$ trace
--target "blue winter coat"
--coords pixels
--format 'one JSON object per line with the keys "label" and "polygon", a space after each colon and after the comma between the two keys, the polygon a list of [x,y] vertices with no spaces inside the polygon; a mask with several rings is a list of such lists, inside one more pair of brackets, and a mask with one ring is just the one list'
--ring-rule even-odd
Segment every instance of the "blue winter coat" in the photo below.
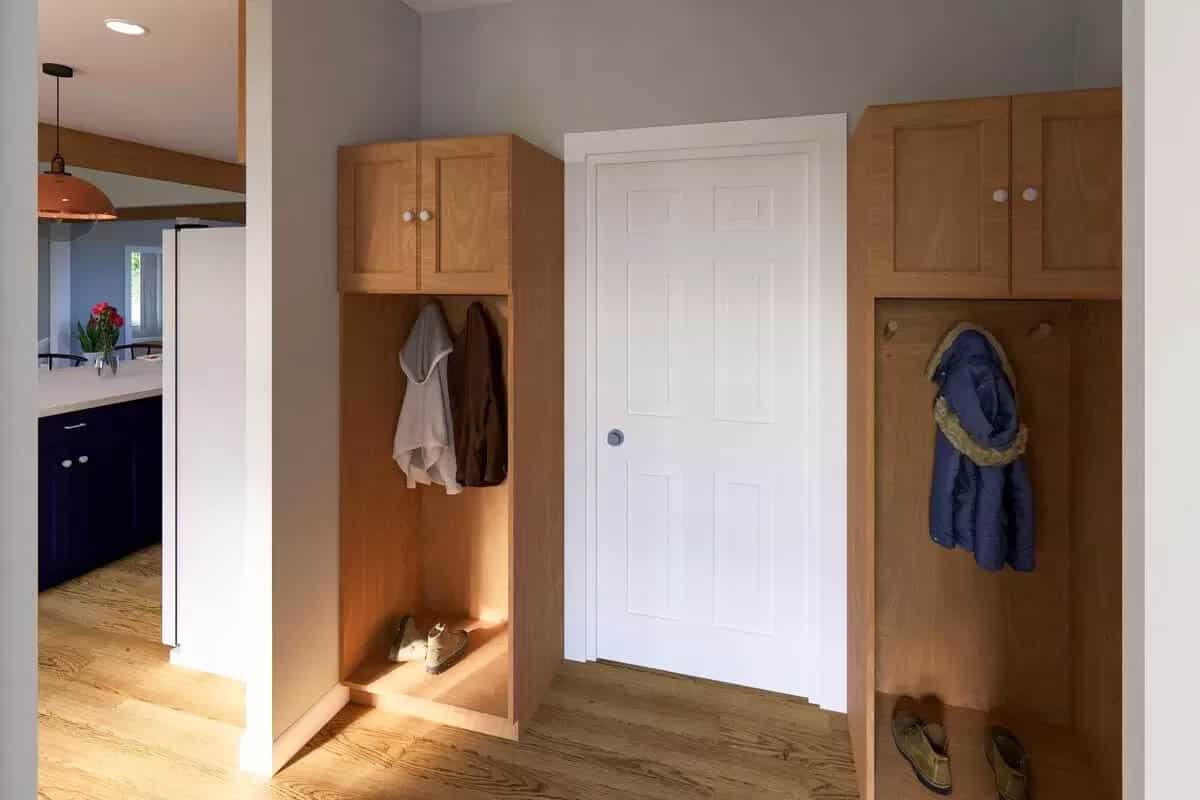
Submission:
{"label": "blue winter coat", "polygon": [[1035,563],[1034,514],[1032,491],[1023,455],[1028,432],[1019,422],[1014,378],[1001,345],[987,331],[963,322],[949,333],[929,364],[928,377],[939,385],[934,411],[936,430],[930,509],[930,537],[946,548],[960,547],[973,552],[978,566],[988,570],[1000,570],[1007,563],[1017,570],[1032,571]]}

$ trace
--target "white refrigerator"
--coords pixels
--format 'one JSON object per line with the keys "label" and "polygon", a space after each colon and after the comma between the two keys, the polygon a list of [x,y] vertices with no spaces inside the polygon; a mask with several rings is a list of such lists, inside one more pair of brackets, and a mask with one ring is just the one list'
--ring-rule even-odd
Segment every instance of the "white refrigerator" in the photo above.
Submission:
{"label": "white refrigerator", "polygon": [[163,579],[162,584],[163,642],[172,647],[171,663],[242,680],[243,602],[245,531],[245,422],[246,240],[244,227],[209,228],[181,225],[163,232]]}

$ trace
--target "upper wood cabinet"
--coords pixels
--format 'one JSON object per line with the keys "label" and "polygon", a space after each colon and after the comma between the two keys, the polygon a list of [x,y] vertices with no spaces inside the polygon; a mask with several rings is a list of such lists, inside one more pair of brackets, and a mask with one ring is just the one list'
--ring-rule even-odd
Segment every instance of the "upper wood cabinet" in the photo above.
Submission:
{"label": "upper wood cabinet", "polygon": [[863,120],[869,134],[861,154],[867,161],[865,196],[868,218],[866,253],[869,277],[882,293],[900,296],[1005,296],[1009,290],[1010,239],[1008,198],[1010,143],[1009,101],[1006,97],[871,108]]}
{"label": "upper wood cabinet", "polygon": [[339,152],[340,289],[347,292],[455,294],[509,294],[512,268],[513,185],[524,178],[514,174],[514,145],[533,149],[513,136],[493,136],[342,147]]}
{"label": "upper wood cabinet", "polygon": [[1122,242],[1122,142],[1121,95],[1119,89],[1019,96],[1013,99],[1013,294],[1022,297],[1120,297],[1121,286]]}
{"label": "upper wood cabinet", "polygon": [[874,294],[881,297],[1058,298],[1116,298],[1120,296],[1121,230],[1121,95],[1115,89],[869,107],[851,142],[851,216],[859,219],[849,251],[865,261],[865,274]]}

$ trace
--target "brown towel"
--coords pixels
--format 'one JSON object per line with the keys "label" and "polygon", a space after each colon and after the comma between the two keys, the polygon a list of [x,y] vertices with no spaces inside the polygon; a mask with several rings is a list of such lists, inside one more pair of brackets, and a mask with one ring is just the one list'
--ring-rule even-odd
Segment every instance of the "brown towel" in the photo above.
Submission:
{"label": "brown towel", "polygon": [[457,339],[449,361],[448,379],[453,419],[458,483],[468,487],[494,486],[503,482],[507,474],[507,421],[502,344],[498,332],[481,303],[475,302],[468,308],[465,325]]}

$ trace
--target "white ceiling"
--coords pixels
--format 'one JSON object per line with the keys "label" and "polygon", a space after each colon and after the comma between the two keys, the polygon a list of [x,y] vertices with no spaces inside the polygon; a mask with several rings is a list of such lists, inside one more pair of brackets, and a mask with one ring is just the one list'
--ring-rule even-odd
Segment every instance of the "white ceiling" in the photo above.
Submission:
{"label": "white ceiling", "polygon": [[404,0],[410,7],[420,14],[428,14],[461,9],[478,7],[508,3],[513,0]]}
{"label": "white ceiling", "polygon": [[[67,127],[231,161],[237,156],[237,0],[39,0],[39,60],[63,63],[76,68],[76,77],[62,82],[62,124]],[[105,18],[124,18],[148,27],[148,36],[134,37],[115,34],[104,27]],[[54,121],[54,79],[40,76],[40,120]]]}

